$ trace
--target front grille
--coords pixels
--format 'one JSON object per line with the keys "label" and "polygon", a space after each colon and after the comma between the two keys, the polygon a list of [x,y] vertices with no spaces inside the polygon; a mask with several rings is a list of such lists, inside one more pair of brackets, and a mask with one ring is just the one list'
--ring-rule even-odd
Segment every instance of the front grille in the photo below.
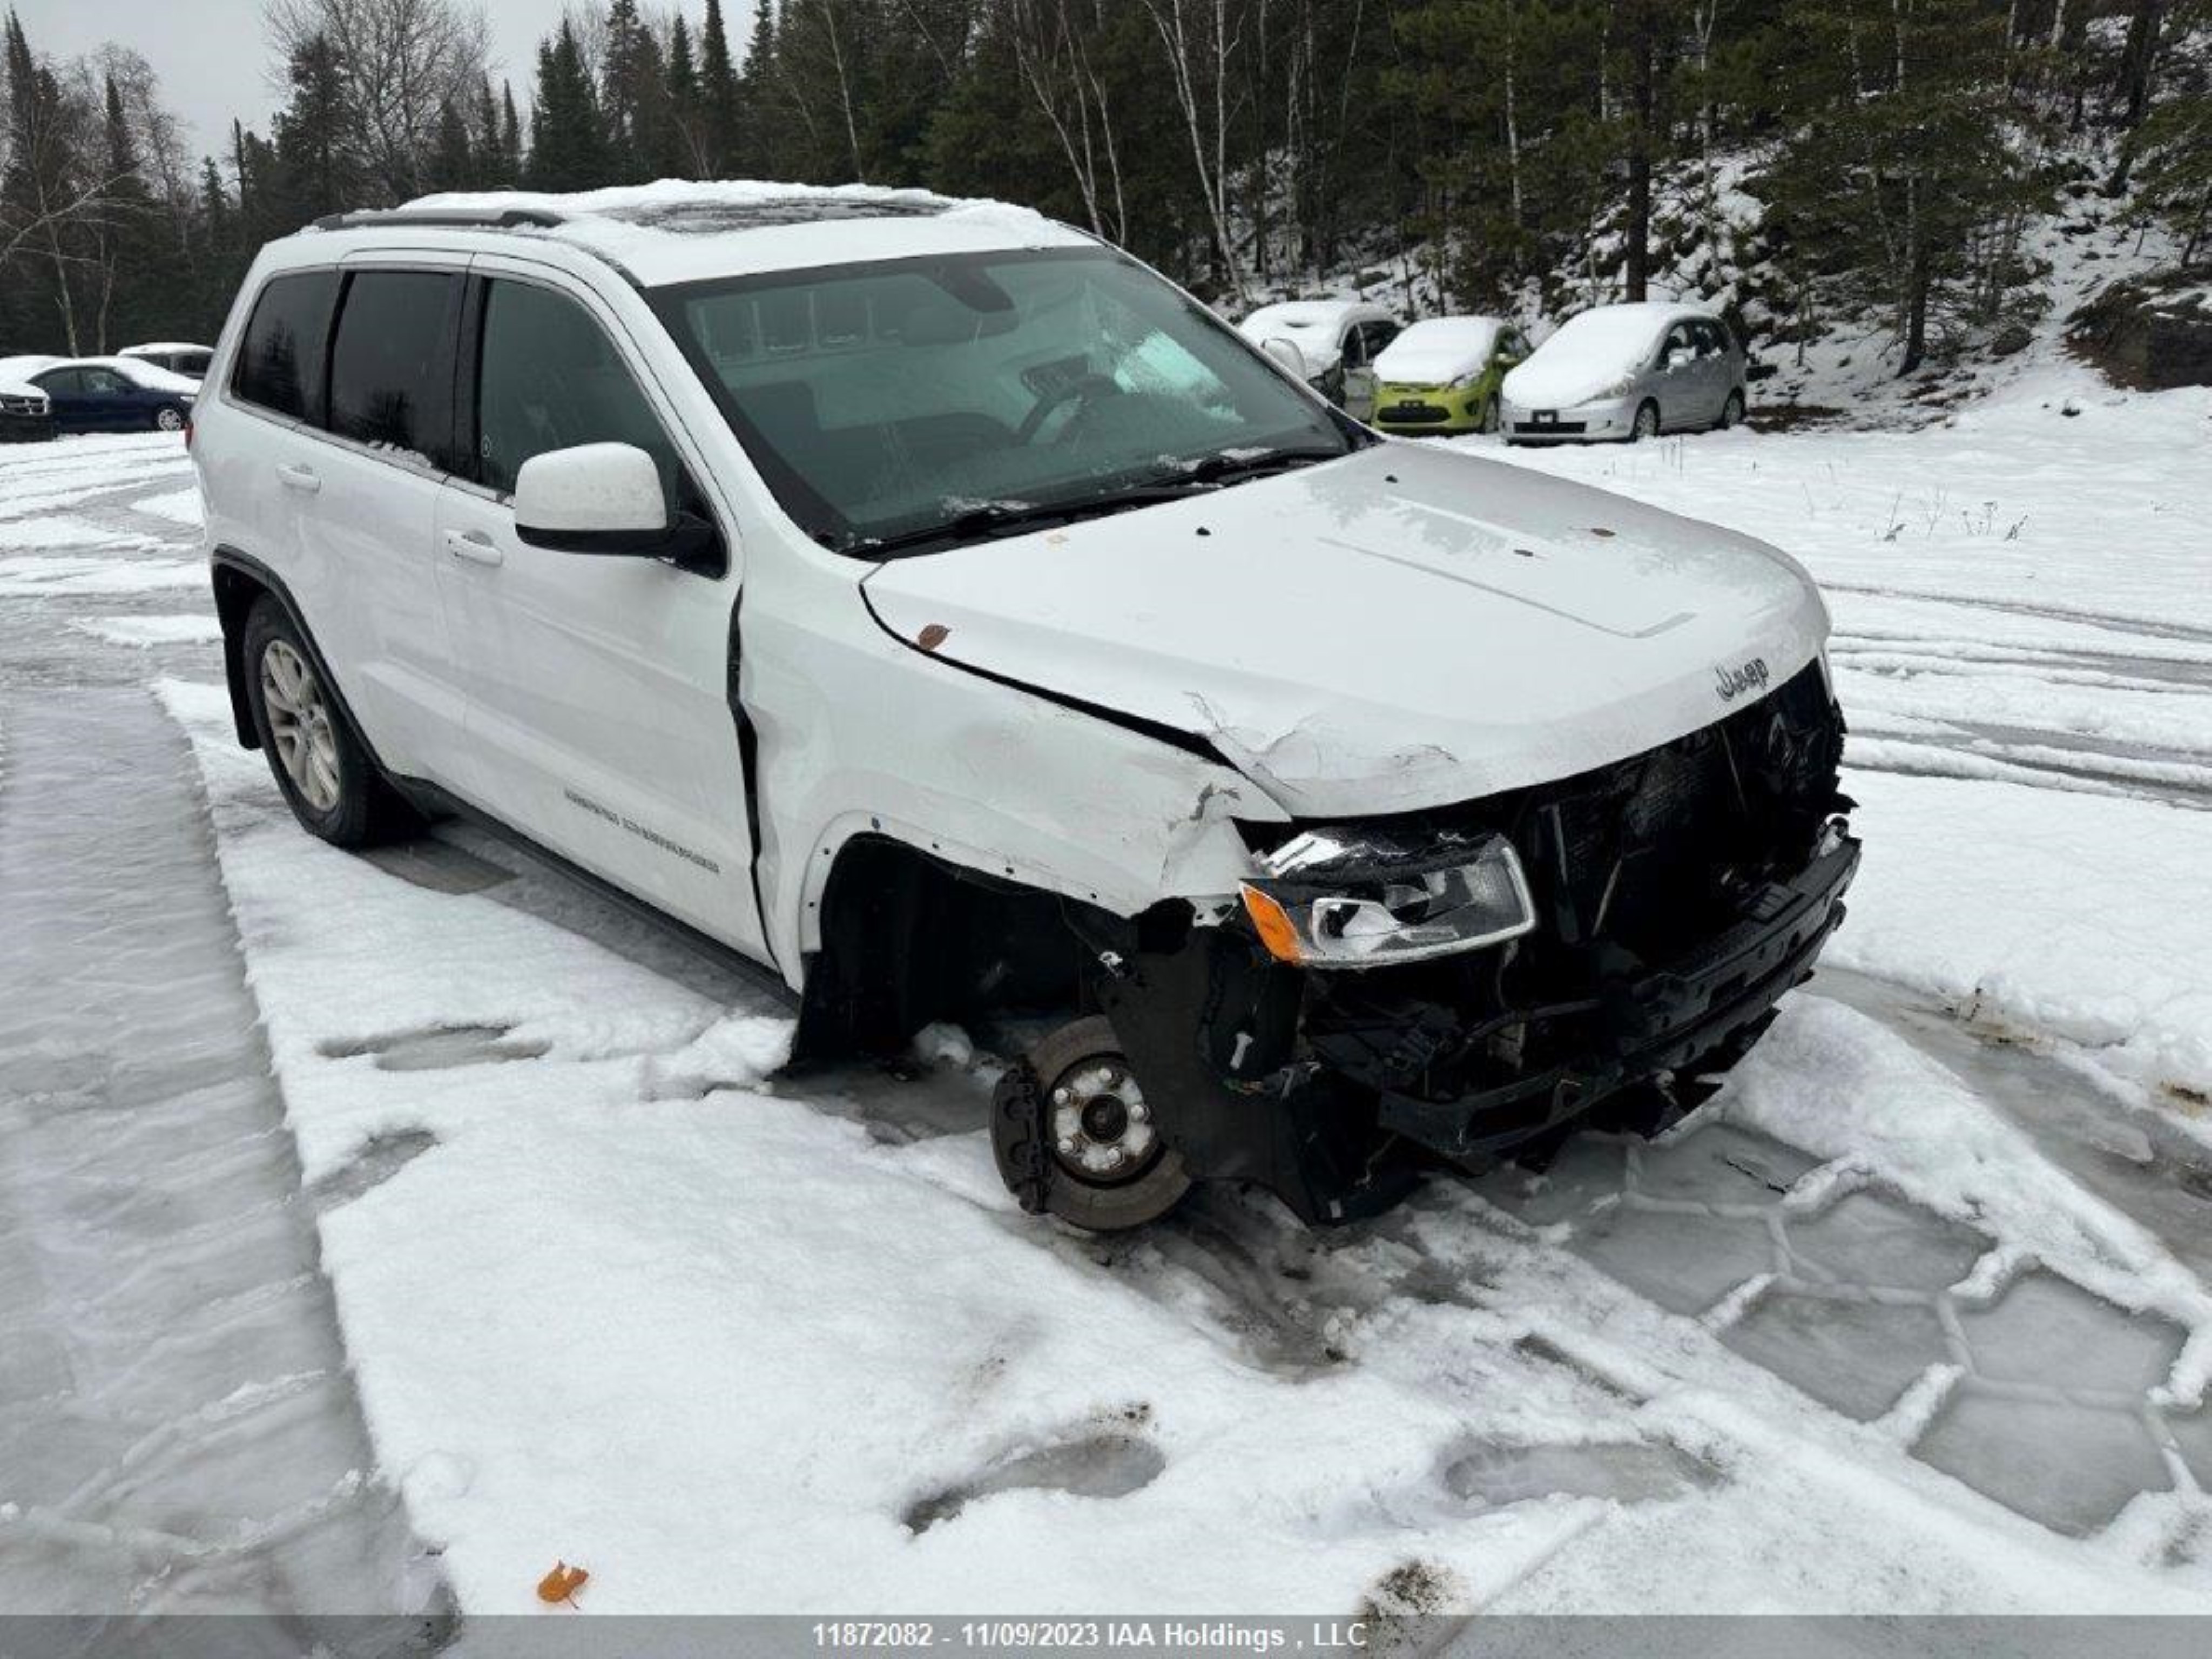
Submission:
{"label": "front grille", "polygon": [[1587,422],[1556,421],[1539,422],[1516,422],[1513,429],[1516,434],[1542,435],[1550,434],[1578,434],[1587,431]]}
{"label": "front grille", "polygon": [[46,411],[45,400],[17,396],[0,395],[0,413],[24,416],[42,416]]}
{"label": "front grille", "polygon": [[1449,412],[1443,408],[1427,404],[1401,404],[1378,411],[1379,418],[1397,423],[1410,424],[1422,424],[1443,422],[1449,418]]}

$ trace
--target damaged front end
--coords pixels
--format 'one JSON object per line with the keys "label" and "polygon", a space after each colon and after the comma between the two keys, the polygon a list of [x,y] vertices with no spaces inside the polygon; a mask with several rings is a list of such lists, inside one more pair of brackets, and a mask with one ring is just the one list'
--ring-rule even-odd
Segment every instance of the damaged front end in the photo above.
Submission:
{"label": "damaged front end", "polygon": [[1676,741],[1580,775],[1452,808],[1346,823],[1247,827],[1259,873],[1236,898],[1170,922],[1156,915],[1128,939],[1098,941],[1100,1002],[1146,1092],[1173,1103],[1170,1136],[1189,1176],[1256,1180],[1310,1222],[1348,1219],[1395,1202],[1425,1156],[1476,1165],[1556,1130],[1632,1086],[1650,1085],[1682,1108],[1695,1104],[1766,1029],[1781,994],[1808,976],[1859,860],[1838,787],[1844,723],[1817,661],[1762,699]]}

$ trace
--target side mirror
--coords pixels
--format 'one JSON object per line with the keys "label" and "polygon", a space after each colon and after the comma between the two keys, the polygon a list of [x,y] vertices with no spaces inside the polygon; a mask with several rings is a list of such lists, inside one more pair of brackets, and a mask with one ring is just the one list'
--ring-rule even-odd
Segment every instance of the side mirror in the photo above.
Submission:
{"label": "side mirror", "polygon": [[1309,379],[1310,373],[1305,356],[1302,349],[1295,341],[1283,337],[1273,337],[1264,342],[1262,349],[1301,383]]}
{"label": "side mirror", "polygon": [[518,538],[528,544],[556,550],[596,554],[658,556],[671,531],[659,468],[643,450],[622,443],[597,443],[544,453],[524,462],[517,477],[514,505]]}
{"label": "side mirror", "polygon": [[1664,362],[1664,367],[1671,370],[1686,367],[1694,361],[1695,352],[1688,347],[1677,347],[1667,352]]}
{"label": "side mirror", "polygon": [[710,520],[681,511],[671,521],[659,468],[648,453],[631,445],[607,441],[547,452],[525,461],[517,476],[513,507],[518,539],[553,551],[665,560],[700,574],[719,575],[726,567],[726,556],[719,533]]}

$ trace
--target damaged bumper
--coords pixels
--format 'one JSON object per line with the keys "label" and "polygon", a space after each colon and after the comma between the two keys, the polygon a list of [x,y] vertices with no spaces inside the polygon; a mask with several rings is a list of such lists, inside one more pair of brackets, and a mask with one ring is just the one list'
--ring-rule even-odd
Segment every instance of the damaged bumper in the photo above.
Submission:
{"label": "damaged bumper", "polygon": [[[1594,994],[1562,1006],[1504,1010],[1470,1026],[1453,1011],[1431,1006],[1398,1026],[1389,1050],[1377,1049],[1369,1032],[1340,1031],[1316,1043],[1335,1071],[1376,1092],[1379,1124],[1452,1159],[1479,1160],[1575,1118],[1594,1103],[1634,1081],[1690,1070],[1701,1079],[1731,1066],[1771,1022],[1780,995],[1810,976],[1814,958],[1845,914],[1842,898],[1859,866],[1860,842],[1837,829],[1814,859],[1792,878],[1768,883],[1749,898],[1741,918],[1719,933],[1662,966],[1601,976]],[[1531,1050],[1564,1056],[1505,1082],[1438,1098],[1405,1091],[1395,1058],[1408,1031],[1460,1050],[1509,1029]]]}
{"label": "damaged bumper", "polygon": [[1170,1133],[1191,1176],[1252,1180],[1268,1187],[1307,1221],[1340,1221],[1388,1207],[1437,1157],[1477,1167],[1638,1085],[1657,1085],[1662,1105],[1694,1106],[1767,1028],[1781,995],[1802,981],[1837,925],[1861,855],[1837,790],[1844,725],[1816,663],[1764,698],[1671,744],[1571,778],[1432,813],[1297,830],[1254,846],[1258,874],[1220,916],[1163,930],[1115,955],[1099,999],[1147,1092],[1175,1103]]}

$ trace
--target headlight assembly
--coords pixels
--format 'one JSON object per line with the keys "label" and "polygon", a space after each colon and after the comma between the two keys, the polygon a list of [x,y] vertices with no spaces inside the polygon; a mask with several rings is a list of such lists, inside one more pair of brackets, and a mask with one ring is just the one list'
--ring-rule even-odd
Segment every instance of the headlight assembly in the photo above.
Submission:
{"label": "headlight assembly", "polygon": [[1502,943],[1533,930],[1535,916],[1524,872],[1511,842],[1494,832],[1419,836],[1346,829],[1307,831],[1261,860],[1267,878],[1243,885],[1240,896],[1255,930],[1271,955],[1286,963],[1344,968],[1369,967],[1423,960]]}

